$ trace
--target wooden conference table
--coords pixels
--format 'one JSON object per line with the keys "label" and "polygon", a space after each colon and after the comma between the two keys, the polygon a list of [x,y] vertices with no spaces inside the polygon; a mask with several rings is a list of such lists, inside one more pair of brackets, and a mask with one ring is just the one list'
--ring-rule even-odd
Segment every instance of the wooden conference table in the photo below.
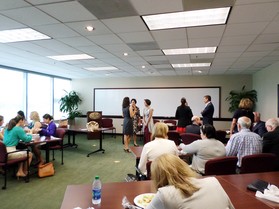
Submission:
{"label": "wooden conference table", "polygon": [[48,137],[43,136],[39,137],[36,137],[32,139],[33,140],[27,143],[21,142],[19,142],[26,145],[27,146],[31,146],[39,144],[44,145],[45,145],[45,151],[46,163],[50,162],[49,161],[49,144],[52,142],[59,141],[63,140],[61,138],[53,137]]}
{"label": "wooden conference table", "polygon": [[[76,134],[81,133],[87,133],[91,132],[87,130],[87,128],[82,127],[74,125],[70,125],[69,127],[65,128],[65,129],[68,134],[68,143],[63,146],[68,147],[66,146],[76,147],[76,149],[78,145],[75,142],[75,138]],[[96,150],[87,154],[87,158],[88,157],[92,154],[97,152],[101,152],[104,153],[105,151],[102,146],[103,134],[104,131],[110,130],[110,128],[100,128],[95,132],[100,132],[99,143],[99,149]],[[71,136],[72,138],[73,143],[71,143]]]}
{"label": "wooden conference table", "polygon": [[[279,185],[279,172],[270,172],[268,173],[244,174],[227,175],[221,176],[217,176],[217,178],[230,198],[232,202],[236,209],[252,209],[256,208],[263,209],[279,208],[279,204],[271,202],[266,200],[260,199],[255,197],[255,192],[253,192],[246,190],[246,186],[257,178],[265,180],[277,185]],[[100,205],[94,207],[94,208],[107,209],[123,209],[122,204],[121,206],[123,196],[124,197],[125,195],[132,204],[134,199],[138,194],[148,193],[152,192],[151,185],[151,181],[139,181],[137,182],[127,182],[107,183],[103,184],[102,191],[102,201]],[[78,207],[85,209],[93,206],[91,202],[91,184],[84,185],[68,185],[65,192],[63,201],[61,205],[61,209],[66,209]]]}

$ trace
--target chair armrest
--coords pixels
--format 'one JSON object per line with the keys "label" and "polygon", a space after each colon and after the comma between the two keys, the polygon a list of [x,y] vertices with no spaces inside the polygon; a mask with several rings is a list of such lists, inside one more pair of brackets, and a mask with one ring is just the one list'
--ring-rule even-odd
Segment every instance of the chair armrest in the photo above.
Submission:
{"label": "chair armrest", "polygon": [[137,177],[138,179],[136,180],[140,181],[148,179],[147,178],[147,176],[143,173],[142,172],[136,165],[135,168],[137,173]]}

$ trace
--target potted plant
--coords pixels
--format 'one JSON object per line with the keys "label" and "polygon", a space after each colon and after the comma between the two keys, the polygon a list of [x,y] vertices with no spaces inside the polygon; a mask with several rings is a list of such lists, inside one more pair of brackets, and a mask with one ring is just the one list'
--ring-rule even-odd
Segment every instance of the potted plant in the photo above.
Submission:
{"label": "potted plant", "polygon": [[255,90],[246,91],[245,88],[245,84],[240,91],[238,91],[234,90],[230,91],[229,96],[224,100],[229,101],[230,105],[229,110],[230,112],[234,112],[238,107],[239,103],[242,98],[249,98],[254,104],[254,108],[257,101],[257,91]]}
{"label": "potted plant", "polygon": [[71,92],[64,91],[67,93],[59,100],[60,106],[60,111],[64,113],[68,113],[68,118],[69,120],[73,120],[76,117],[81,115],[83,114],[79,111],[78,110],[78,106],[82,101],[79,96],[75,91],[69,91]]}

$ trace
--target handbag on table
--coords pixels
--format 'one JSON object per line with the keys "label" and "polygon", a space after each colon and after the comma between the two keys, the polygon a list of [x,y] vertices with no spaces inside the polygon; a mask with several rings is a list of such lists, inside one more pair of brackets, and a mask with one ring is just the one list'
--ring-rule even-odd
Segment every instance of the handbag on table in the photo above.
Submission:
{"label": "handbag on table", "polygon": [[99,129],[99,125],[98,122],[94,121],[91,121],[87,123],[86,126],[88,131],[93,132]]}
{"label": "handbag on table", "polygon": [[41,165],[39,165],[38,170],[38,176],[41,177],[53,176],[55,172],[53,163],[51,162]]}

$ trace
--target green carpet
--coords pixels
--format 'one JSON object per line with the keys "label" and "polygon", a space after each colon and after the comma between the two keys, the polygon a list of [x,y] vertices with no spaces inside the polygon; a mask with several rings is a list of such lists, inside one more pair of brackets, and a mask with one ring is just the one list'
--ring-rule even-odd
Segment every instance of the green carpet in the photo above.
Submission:
{"label": "green carpet", "polygon": [[[55,151],[55,159],[54,163],[55,169],[55,175],[51,177],[39,178],[35,175],[31,175],[29,183],[25,183],[23,179],[18,180],[9,173],[8,181],[6,190],[0,189],[0,204],[1,209],[19,208],[30,209],[59,209],[62,202],[67,185],[76,184],[91,184],[95,175],[99,175],[102,183],[111,182],[118,182],[125,181],[125,178],[128,173],[135,173],[135,159],[132,153],[126,153],[123,151],[122,136],[117,136],[116,139],[111,137],[111,135],[105,135],[105,139],[103,141],[103,148],[105,149],[105,153],[100,152],[92,154],[90,157],[86,157],[88,153],[99,148],[99,140],[87,140],[86,135],[78,134],[76,137],[76,143],[78,144],[78,148],[69,147],[64,149],[64,165],[61,165],[61,151]],[[2,188],[3,182],[3,176],[0,176],[0,184]],[[138,141],[140,145],[143,141]],[[68,139],[66,135],[64,139]],[[53,160],[51,156],[49,160]]]}

